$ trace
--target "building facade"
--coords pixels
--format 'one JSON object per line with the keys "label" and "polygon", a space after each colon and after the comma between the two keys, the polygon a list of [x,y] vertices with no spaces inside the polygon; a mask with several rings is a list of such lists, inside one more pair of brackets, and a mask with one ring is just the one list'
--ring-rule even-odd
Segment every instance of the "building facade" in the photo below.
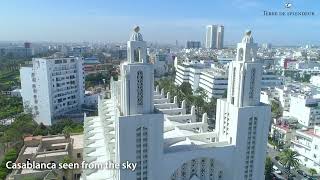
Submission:
{"label": "building facade", "polygon": [[299,154],[300,163],[309,168],[313,168],[317,170],[318,173],[320,170],[320,140],[320,126],[316,126],[312,127],[314,128],[297,130],[294,134],[291,141],[291,149],[295,151]]}
{"label": "building facade", "polygon": [[[127,161],[136,163],[137,167],[134,171],[126,170],[88,169],[83,172],[83,180],[143,180],[147,179],[158,180],[180,180],[184,179],[201,180],[264,180],[264,164],[266,152],[268,130],[271,116],[270,107],[260,102],[260,87],[262,64],[254,60],[254,55],[250,56],[247,52],[255,51],[256,45],[253,41],[250,32],[246,34],[242,42],[238,44],[239,57],[232,63],[229,81],[238,83],[229,83],[228,90],[228,98],[219,100],[217,110],[217,124],[214,130],[208,129],[207,114],[203,114],[201,123],[196,121],[195,110],[193,105],[190,115],[186,113],[186,101],[182,101],[179,107],[176,97],[171,97],[170,93],[166,93],[157,86],[154,91],[153,65],[146,61],[146,43],[139,32],[139,27],[136,27],[128,43],[128,61],[121,65],[121,75],[119,81],[111,81],[111,99],[99,99],[99,116],[86,117],[84,123],[84,161],[91,163],[104,163],[108,161],[120,163]],[[239,92],[233,93],[235,88]],[[246,81],[243,77],[249,77]]]}
{"label": "building facade", "polygon": [[299,123],[300,124],[306,127],[310,127],[316,125],[320,125],[320,107],[319,105],[320,99],[316,99],[305,95],[299,94],[291,94],[290,97],[290,108],[289,112],[291,116],[297,119]]}
{"label": "building facade", "polygon": [[32,66],[26,67],[21,67],[20,71],[21,85],[21,94],[25,111],[33,114],[37,122],[46,125],[51,125],[54,119],[71,112],[77,112],[81,110],[81,106],[84,101],[84,81],[83,62],[82,58],[34,58],[32,61]]}
{"label": "building facade", "polygon": [[224,34],[224,26],[220,25],[208,25],[206,28],[206,40],[205,47],[208,49],[221,49],[223,48]]}
{"label": "building facade", "polygon": [[186,44],[186,49],[199,49],[201,46],[201,42],[199,41],[187,41]]}

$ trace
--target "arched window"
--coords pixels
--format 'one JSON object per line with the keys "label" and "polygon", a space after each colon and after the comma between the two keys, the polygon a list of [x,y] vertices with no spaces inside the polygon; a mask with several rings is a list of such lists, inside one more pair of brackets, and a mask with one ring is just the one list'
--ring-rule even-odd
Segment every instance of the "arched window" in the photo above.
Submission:
{"label": "arched window", "polygon": [[134,62],[141,62],[141,57],[140,52],[141,54],[140,50],[141,51],[140,47],[134,50]]}
{"label": "arched window", "polygon": [[137,74],[137,105],[143,105],[143,73],[142,71],[138,71]]}

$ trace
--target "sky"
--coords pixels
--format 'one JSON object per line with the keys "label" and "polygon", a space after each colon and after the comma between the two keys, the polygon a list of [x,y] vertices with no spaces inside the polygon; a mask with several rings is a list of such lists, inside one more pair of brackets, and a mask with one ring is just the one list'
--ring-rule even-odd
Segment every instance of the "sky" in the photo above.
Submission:
{"label": "sky", "polygon": [[[314,0],[0,0],[0,41],[32,41],[81,42],[85,41],[92,42],[123,42],[127,41],[134,26],[139,25],[145,41],[174,44],[177,39],[180,44],[184,44],[186,40],[197,40],[204,42],[206,25],[213,24],[221,24],[225,26],[225,44],[233,44],[240,41],[246,29],[251,29],[255,40],[260,43],[266,42],[278,45],[289,45],[320,44],[320,0]],[[264,16],[264,11],[302,11],[315,12],[314,16],[299,17],[293,16]],[[292,8],[286,9],[284,5],[287,2],[292,3]]]}

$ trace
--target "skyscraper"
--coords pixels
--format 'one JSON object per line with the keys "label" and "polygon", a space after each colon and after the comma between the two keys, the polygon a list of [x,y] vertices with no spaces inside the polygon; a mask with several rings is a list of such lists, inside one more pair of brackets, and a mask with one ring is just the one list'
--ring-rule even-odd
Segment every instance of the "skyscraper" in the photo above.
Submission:
{"label": "skyscraper", "polygon": [[206,28],[206,42],[205,47],[208,49],[221,49],[223,48],[224,34],[224,26],[220,25],[208,25]]}
{"label": "skyscraper", "polygon": [[146,61],[146,43],[139,32],[140,28],[136,27],[128,43],[128,61],[121,65],[121,73],[119,81],[111,81],[111,99],[99,99],[98,110],[98,116],[86,117],[84,123],[84,161],[90,163],[103,164],[110,161],[120,164],[128,161],[136,164],[136,170],[121,169],[117,170],[103,169],[84,169],[83,180],[180,180],[184,179],[197,180],[264,180],[264,163],[266,154],[267,136],[269,127],[271,110],[269,106],[260,102],[260,87],[262,64],[255,59],[257,44],[253,43],[250,31],[246,34],[241,43],[238,44],[238,53],[237,60],[231,63],[229,74],[228,98],[218,100],[216,126],[214,130],[208,129],[207,114],[203,113],[201,122],[196,120],[195,107],[191,106],[191,112],[187,115],[185,99],[182,101],[180,107],[176,96],[172,98],[169,92],[165,95],[164,88],[160,90],[158,85],[154,90],[153,65]]}

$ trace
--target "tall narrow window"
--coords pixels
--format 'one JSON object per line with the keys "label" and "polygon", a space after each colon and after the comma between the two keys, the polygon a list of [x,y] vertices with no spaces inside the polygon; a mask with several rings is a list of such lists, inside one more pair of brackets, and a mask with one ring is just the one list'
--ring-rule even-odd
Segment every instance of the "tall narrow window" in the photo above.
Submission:
{"label": "tall narrow window", "polygon": [[140,50],[141,52],[140,48],[138,48],[134,50],[134,62],[141,62],[141,59]]}
{"label": "tall narrow window", "polygon": [[252,69],[251,72],[250,87],[249,94],[249,98],[253,98],[254,97],[254,93],[255,79],[255,74],[256,70],[254,69]]}
{"label": "tall narrow window", "polygon": [[137,74],[137,105],[143,105],[143,73],[142,71],[138,71]]}
{"label": "tall narrow window", "polygon": [[232,79],[233,77],[232,82],[232,93],[231,100],[231,104],[234,104],[235,92],[235,88],[236,78],[235,80],[236,76],[236,68],[233,68],[233,74]]}

